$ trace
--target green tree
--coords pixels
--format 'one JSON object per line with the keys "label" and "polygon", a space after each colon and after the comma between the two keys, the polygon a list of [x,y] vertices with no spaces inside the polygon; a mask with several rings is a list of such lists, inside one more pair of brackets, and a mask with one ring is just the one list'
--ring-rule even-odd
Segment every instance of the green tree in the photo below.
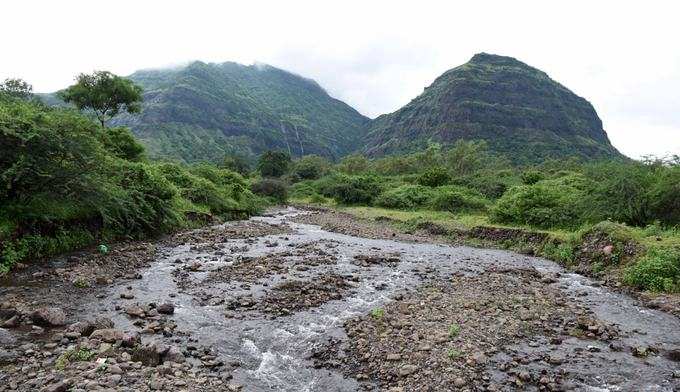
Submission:
{"label": "green tree", "polygon": [[246,177],[250,172],[252,170],[251,163],[248,158],[243,155],[237,154],[231,155],[225,155],[222,163],[222,167],[231,170],[240,174]]}
{"label": "green tree", "polygon": [[292,172],[296,179],[305,180],[312,180],[317,179],[326,174],[330,166],[329,162],[325,159],[317,155],[305,155],[295,162]]}
{"label": "green tree", "polygon": [[104,128],[105,122],[123,110],[129,113],[137,113],[141,112],[142,89],[131,81],[113,74],[107,71],[96,71],[91,74],[79,74],[76,79],[77,83],[60,92],[58,96],[68,103],[72,103],[80,110],[92,110]]}
{"label": "green tree", "polygon": [[32,95],[32,85],[21,79],[13,78],[7,78],[0,86],[0,93],[6,94],[16,98],[23,99],[29,99]]}
{"label": "green tree", "polygon": [[257,169],[263,177],[280,177],[288,172],[291,162],[290,155],[284,152],[278,151],[273,151],[269,150],[262,154],[258,160]]}

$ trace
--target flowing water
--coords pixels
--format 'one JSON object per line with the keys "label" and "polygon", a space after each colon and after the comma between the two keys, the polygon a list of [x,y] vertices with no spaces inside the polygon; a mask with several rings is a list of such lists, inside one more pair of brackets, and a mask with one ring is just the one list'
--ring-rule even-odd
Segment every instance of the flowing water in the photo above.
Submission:
{"label": "flowing water", "polygon": [[[561,273],[556,283],[573,299],[594,311],[601,321],[619,326],[624,346],[655,346],[662,352],[680,347],[680,321],[671,315],[639,307],[630,297],[610,291],[581,276],[564,272],[558,265],[547,260],[499,250],[359,238],[325,231],[316,226],[290,222],[286,219],[301,212],[291,208],[276,215],[252,218],[267,223],[289,225],[293,233],[248,239],[234,239],[204,251],[198,244],[188,244],[164,249],[157,261],[143,273],[142,279],[112,287],[107,298],[93,300],[84,314],[111,316],[119,329],[134,329],[129,318],[113,308],[119,301],[116,295],[131,285],[137,302],[146,303],[171,298],[176,307],[173,319],[181,330],[188,331],[203,344],[211,344],[226,362],[236,361],[241,364],[233,372],[234,381],[250,391],[284,390],[291,391],[355,391],[360,387],[356,381],[337,372],[315,368],[309,358],[312,352],[331,338],[346,339],[342,326],[347,319],[367,313],[432,278],[450,276],[455,273],[477,274],[490,267],[519,268],[532,267],[543,273]],[[639,390],[674,391],[670,375],[679,365],[660,354],[646,359],[635,358],[628,352],[614,352],[602,343],[591,343],[600,346],[589,362],[565,363],[565,368],[590,380],[579,388],[595,390]],[[313,280],[330,274],[359,277],[343,298],[326,302],[320,306],[277,317],[254,311],[236,312],[237,316],[225,317],[225,304],[209,305],[196,297],[223,298],[227,302],[247,294],[259,299],[273,286],[285,279]],[[319,264],[303,271],[291,269],[286,273],[267,276],[254,283],[234,281],[203,283],[210,271],[230,265],[245,257],[286,252],[308,242],[335,254],[338,263]],[[355,255],[394,254],[401,260],[397,263],[379,264],[366,268],[352,263]],[[173,271],[188,260],[202,261],[201,270],[190,274],[189,286],[178,287]],[[586,349],[584,342],[574,338],[551,350],[552,355]],[[539,352],[549,348],[518,345],[512,349],[521,352]],[[310,256],[282,257],[284,263],[294,264],[296,259]]]}

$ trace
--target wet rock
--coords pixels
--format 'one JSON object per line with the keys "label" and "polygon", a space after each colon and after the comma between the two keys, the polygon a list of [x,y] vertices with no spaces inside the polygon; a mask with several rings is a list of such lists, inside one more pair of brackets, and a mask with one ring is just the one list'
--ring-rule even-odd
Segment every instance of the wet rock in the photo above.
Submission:
{"label": "wet rock", "polygon": [[139,306],[129,306],[124,309],[124,312],[128,315],[132,317],[144,318],[146,313],[145,313],[144,309]]}
{"label": "wet rock", "polygon": [[15,315],[10,318],[0,325],[4,328],[14,328],[18,327],[20,323],[20,319],[18,315]]}
{"label": "wet rock", "polygon": [[175,310],[174,304],[167,302],[169,303],[164,303],[158,306],[156,310],[161,314],[171,315],[174,314],[174,310]]}
{"label": "wet rock", "polygon": [[402,378],[403,377],[410,375],[418,371],[418,366],[414,365],[403,365],[399,370],[399,374]]}
{"label": "wet rock", "polygon": [[34,311],[30,314],[30,318],[34,324],[41,326],[47,327],[62,326],[66,324],[66,315],[64,311],[60,308],[54,307],[44,307],[46,308],[41,308]]}
{"label": "wet rock", "polygon": [[90,336],[95,330],[104,329],[109,329],[114,327],[114,323],[110,318],[104,317],[98,317],[97,319],[91,320],[80,321],[70,325],[67,329],[67,332],[76,332],[83,336]]}

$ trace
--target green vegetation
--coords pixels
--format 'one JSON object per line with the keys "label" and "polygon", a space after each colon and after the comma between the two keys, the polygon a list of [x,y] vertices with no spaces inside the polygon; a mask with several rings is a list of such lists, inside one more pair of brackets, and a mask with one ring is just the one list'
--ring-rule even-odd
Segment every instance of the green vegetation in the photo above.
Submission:
{"label": "green vegetation", "polygon": [[279,151],[266,151],[258,159],[257,169],[260,174],[265,177],[280,177],[288,173],[291,165],[291,159],[289,154]]}
{"label": "green vegetation", "polygon": [[58,93],[59,97],[65,102],[74,104],[80,110],[90,110],[94,113],[104,128],[106,122],[122,111],[133,114],[141,112],[142,88],[129,80],[115,75],[107,71],[97,71],[92,74],[79,74],[76,79],[77,83]]}
{"label": "green vegetation", "polygon": [[91,360],[96,354],[90,350],[86,348],[71,348],[63,353],[56,359],[55,364],[55,368],[58,370],[64,370],[66,366],[70,363],[75,362],[83,362]]}
{"label": "green vegetation", "polygon": [[[198,62],[171,69],[137,71],[128,77],[145,90],[141,115],[120,114],[108,123],[114,126],[128,126],[145,146],[151,158],[174,159],[190,163],[202,161],[221,163],[226,155],[244,157],[251,166],[259,155],[268,150],[284,151],[293,157],[315,154],[331,159],[338,159],[354,150],[363,136],[368,119],[346,104],[330,96],[314,81],[268,65],[261,64],[246,66],[230,62],[218,64]],[[243,174],[236,167],[226,167]]]}
{"label": "green vegetation", "polygon": [[376,308],[371,310],[370,314],[374,319],[379,320],[383,318],[385,314],[385,312],[383,308]]}
{"label": "green vegetation", "polygon": [[[17,89],[0,93],[0,273],[6,272],[17,262],[42,258],[120,238],[139,238],[204,223],[215,218],[228,219],[252,215],[264,202],[249,191],[247,181],[239,174],[207,164],[190,166],[174,163],[160,163],[148,161],[143,148],[125,127],[106,128],[71,108],[48,107],[32,96],[15,93]],[[118,109],[110,109],[118,104],[131,109],[135,103],[116,94],[110,95],[110,106],[99,115],[109,115]],[[87,92],[87,85],[81,85],[76,89],[67,89],[77,96],[90,96],[95,92]],[[83,104],[83,108],[100,109]],[[108,75],[119,83],[128,84]]]}
{"label": "green vegetation", "polygon": [[[475,55],[469,62],[446,72],[439,77],[417,97],[396,112],[380,116],[369,124],[363,152],[371,156],[418,151],[433,141],[449,146],[460,140],[485,140],[492,152],[504,154],[516,164],[538,163],[550,158],[577,157],[591,159],[622,159],[620,153],[612,146],[592,105],[552,79],[545,73],[513,58],[481,53]],[[473,159],[474,154],[466,154]],[[456,167],[447,166],[455,171]]]}
{"label": "green vegetation", "polygon": [[449,327],[448,334],[450,338],[454,338],[458,336],[459,335],[461,330],[460,325],[456,324],[451,324]]}
{"label": "green vegetation", "polygon": [[[657,291],[678,291],[677,256],[680,251],[680,238],[677,227],[680,223],[676,209],[680,196],[680,161],[678,157],[641,161],[581,162],[577,160],[549,160],[539,165],[512,165],[503,157],[489,151],[486,143],[458,141],[450,150],[434,144],[417,153],[370,160],[359,155],[350,156],[324,170],[325,174],[318,178],[301,180],[298,175],[285,178],[292,183],[290,194],[294,201],[331,205],[366,219],[388,218],[397,228],[409,232],[425,229],[431,232],[459,236],[472,245],[496,246],[543,256],[596,275],[613,272],[625,276],[623,282],[641,289]],[[494,228],[501,229],[494,238]]]}

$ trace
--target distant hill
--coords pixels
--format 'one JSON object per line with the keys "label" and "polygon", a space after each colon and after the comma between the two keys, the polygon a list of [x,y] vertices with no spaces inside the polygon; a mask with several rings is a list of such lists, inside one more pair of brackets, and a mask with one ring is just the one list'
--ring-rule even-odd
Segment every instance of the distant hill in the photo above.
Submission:
{"label": "distant hill", "polygon": [[373,156],[413,151],[422,148],[430,141],[435,141],[450,144],[459,139],[471,139],[486,140],[493,151],[505,154],[516,162],[536,162],[546,158],[575,156],[591,159],[618,157],[622,156],[611,144],[596,112],[591,104],[552,79],[545,73],[510,57],[481,53],[476,55],[467,63],[446,72],[435,80],[422,94],[394,113],[382,115],[370,123],[365,141],[364,153]]}
{"label": "distant hill", "polygon": [[194,62],[186,66],[174,69],[137,71],[128,77],[144,88],[143,112],[138,116],[121,115],[111,121],[111,125],[127,125],[146,146],[152,157],[177,158],[190,162],[202,160],[220,161],[226,153],[236,152],[254,156],[268,149],[281,149],[293,155],[317,154],[332,158],[338,158],[355,150],[363,136],[368,119],[346,104],[330,96],[314,81],[268,65],[256,65],[246,66],[231,62],[216,64]]}

